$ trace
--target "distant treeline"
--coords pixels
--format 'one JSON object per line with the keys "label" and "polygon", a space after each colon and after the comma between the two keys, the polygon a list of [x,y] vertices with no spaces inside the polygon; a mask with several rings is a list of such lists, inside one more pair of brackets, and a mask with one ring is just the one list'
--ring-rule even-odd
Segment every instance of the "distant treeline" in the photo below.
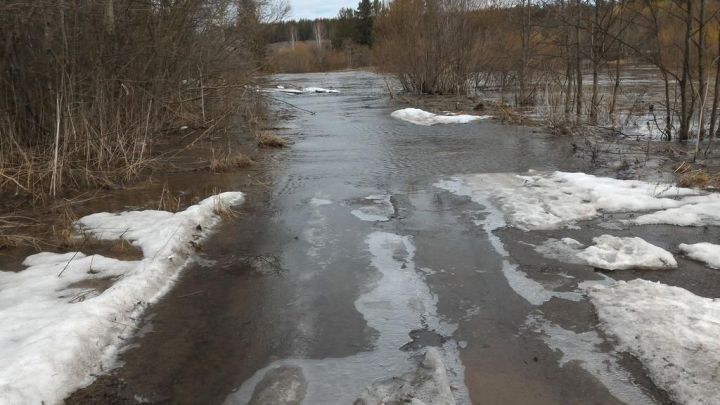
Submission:
{"label": "distant treeline", "polygon": [[362,0],[358,5],[357,9],[341,8],[336,18],[330,18],[289,20],[268,24],[267,37],[268,43],[313,41],[322,40],[329,40],[334,48],[338,49],[351,43],[361,45],[371,45],[373,41],[373,27],[374,19],[382,10],[382,3],[378,0]]}

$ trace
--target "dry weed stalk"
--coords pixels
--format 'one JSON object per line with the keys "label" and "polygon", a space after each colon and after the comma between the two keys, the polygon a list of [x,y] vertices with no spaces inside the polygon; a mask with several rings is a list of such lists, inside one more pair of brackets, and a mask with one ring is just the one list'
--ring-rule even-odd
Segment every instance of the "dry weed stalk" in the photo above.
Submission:
{"label": "dry weed stalk", "polygon": [[265,147],[282,148],[287,146],[288,142],[286,139],[268,131],[260,131],[256,136],[258,143],[259,147]]}

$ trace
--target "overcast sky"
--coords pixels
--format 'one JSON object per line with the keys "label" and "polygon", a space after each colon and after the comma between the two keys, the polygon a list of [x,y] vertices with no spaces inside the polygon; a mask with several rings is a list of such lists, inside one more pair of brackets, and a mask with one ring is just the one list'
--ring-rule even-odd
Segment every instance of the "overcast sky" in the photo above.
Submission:
{"label": "overcast sky", "polygon": [[356,8],[359,0],[290,0],[291,9],[289,19],[297,19],[306,18],[310,19],[328,17],[335,17],[340,9],[344,7]]}

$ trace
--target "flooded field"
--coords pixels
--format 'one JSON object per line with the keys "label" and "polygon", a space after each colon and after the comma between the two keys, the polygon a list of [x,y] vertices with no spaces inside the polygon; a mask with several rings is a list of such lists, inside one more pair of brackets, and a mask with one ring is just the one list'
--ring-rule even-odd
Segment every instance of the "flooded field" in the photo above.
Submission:
{"label": "flooded field", "polygon": [[[379,399],[402,401],[415,398],[430,404],[671,404],[670,395],[654,383],[639,360],[616,348],[614,339],[598,326],[598,317],[584,290],[589,284],[641,278],[680,286],[702,297],[716,297],[720,288],[720,272],[678,254],[678,244],[718,240],[718,226],[679,227],[668,224],[630,224],[635,212],[600,210],[561,220],[560,226],[522,226],[513,194],[515,174],[535,174],[539,191],[555,171],[605,174],[575,152],[573,145],[534,128],[504,125],[491,118],[463,124],[423,126],[390,117],[399,107],[388,100],[384,79],[370,72],[352,72],[273,76],[268,82],[288,88],[323,88],[338,92],[273,92],[278,108],[300,107],[278,125],[293,145],[275,161],[266,184],[251,183],[229,176],[225,187],[247,192],[237,217],[221,225],[204,245],[198,259],[184,270],[174,288],[145,314],[135,335],[128,339],[115,368],[69,398],[66,403],[291,404],[378,403]],[[606,234],[621,237],[637,236],[675,255],[677,269],[597,271],[594,266],[538,250],[548,241],[571,238],[583,246]],[[529,207],[553,207],[553,201],[567,202],[549,193],[524,195]],[[651,169],[652,181],[662,176],[658,169]],[[202,182],[202,177],[186,176],[188,182]],[[578,198],[580,206],[598,201]]]}

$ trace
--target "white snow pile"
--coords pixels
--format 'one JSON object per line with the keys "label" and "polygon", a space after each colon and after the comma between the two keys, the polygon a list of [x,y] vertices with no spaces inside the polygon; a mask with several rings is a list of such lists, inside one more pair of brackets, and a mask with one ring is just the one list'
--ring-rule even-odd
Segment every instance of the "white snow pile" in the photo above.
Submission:
{"label": "white snow pile", "polygon": [[595,218],[605,213],[660,211],[643,215],[627,222],[631,224],[661,224],[694,225],[720,224],[720,194],[703,194],[696,190],[664,184],[656,184],[635,180],[621,180],[580,173],[557,172],[547,173],[530,172],[529,176],[509,173],[487,173],[454,177],[451,181],[462,182],[475,201],[489,200],[503,212],[509,224],[523,230],[554,229],[565,227],[575,227],[576,222]]}
{"label": "white snow pile", "polygon": [[266,89],[262,91],[269,92],[278,92],[290,94],[320,93],[339,93],[339,91],[337,90],[311,86],[312,87],[296,88],[287,88],[279,84],[275,89]]}
{"label": "white snow pile", "polygon": [[668,269],[677,268],[677,262],[671,253],[661,248],[651,244],[638,237],[618,237],[610,235],[603,235],[592,239],[595,245],[587,248],[578,254],[578,257],[591,266],[608,270],[643,269]]}
{"label": "white snow pile", "polygon": [[573,264],[584,264],[607,270],[645,269],[649,270],[670,269],[677,268],[677,262],[671,253],[657,246],[653,245],[638,237],[618,237],[610,235],[603,235],[592,239],[595,245],[586,247],[581,243],[571,238],[549,239],[542,244],[535,247],[535,251],[549,258]]}
{"label": "white snow pile", "polygon": [[394,118],[406,121],[418,125],[428,126],[438,124],[465,124],[473,121],[491,118],[491,116],[462,115],[439,115],[415,108],[407,108],[393,111],[390,115]]}
{"label": "white snow pile", "polygon": [[363,199],[369,203],[351,211],[351,214],[364,221],[374,222],[377,221],[389,221],[391,217],[395,214],[395,209],[391,200],[391,195],[383,194],[385,195],[369,195]]}
{"label": "white snow pile", "polygon": [[704,243],[688,244],[680,244],[679,249],[686,254],[689,258],[706,263],[709,266],[713,268],[720,269],[720,245],[703,242]]}
{"label": "white snow pile", "polygon": [[619,350],[629,352],[641,361],[654,383],[667,392],[675,402],[686,404],[717,404],[720,397],[720,301],[697,296],[684,289],[639,279],[627,282],[621,281],[610,287],[593,287],[587,292],[597,310],[603,331],[617,338]]}
{"label": "white snow pile", "polygon": [[[132,332],[134,321],[148,304],[158,299],[169,289],[177,273],[189,260],[193,250],[191,244],[203,238],[219,220],[218,210],[240,203],[245,199],[241,192],[220,194],[206,199],[182,212],[174,213],[153,210],[126,212],[117,214],[101,213],[90,215],[79,220],[77,226],[89,235],[106,240],[125,239],[142,250],[144,258],[137,261],[124,261],[97,255],[87,256],[79,251],[61,254],[46,252],[29,256],[25,261],[26,269],[19,272],[0,272],[0,392],[0,404],[58,404],[74,390],[88,383],[111,361],[122,336]],[[93,283],[110,285],[103,291],[92,288]]]}

